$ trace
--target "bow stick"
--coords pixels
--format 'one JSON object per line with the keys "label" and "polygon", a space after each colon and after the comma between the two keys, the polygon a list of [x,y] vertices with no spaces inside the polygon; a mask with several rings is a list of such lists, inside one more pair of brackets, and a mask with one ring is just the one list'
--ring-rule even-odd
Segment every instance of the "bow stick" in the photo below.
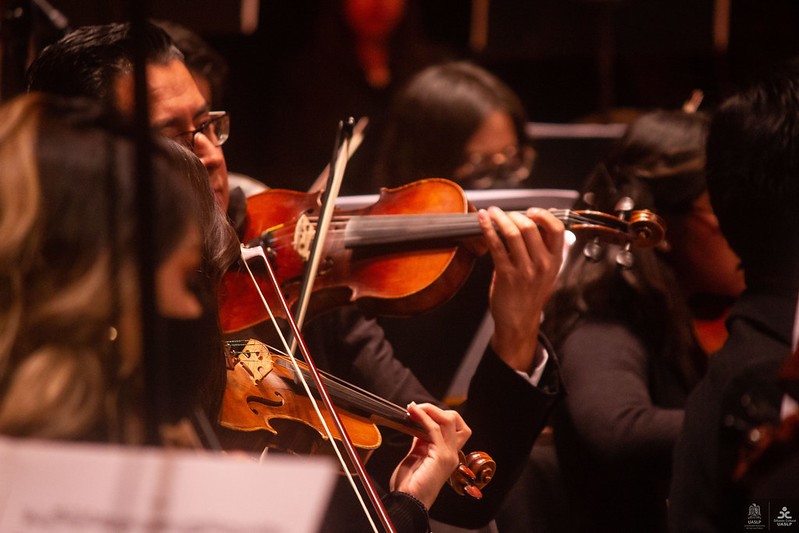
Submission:
{"label": "bow stick", "polygon": [[[307,263],[298,297],[295,321],[300,329],[303,325],[321,258],[321,252],[324,248],[324,242],[333,217],[335,205],[343,178],[350,152],[349,146],[354,130],[352,117],[345,123],[340,120],[332,158],[328,168],[333,170],[329,172],[328,182],[323,195],[316,232],[310,248],[309,259]],[[296,338],[292,338],[290,349],[292,354],[296,348]],[[342,152],[348,155],[342,158]]]}
{"label": "bow stick", "polygon": [[[326,234],[333,216],[334,208],[350,152],[349,144],[353,131],[353,120],[351,117],[346,123],[340,122],[329,170],[328,184],[325,190],[319,217],[318,230],[315,234],[298,300],[296,318],[293,318],[287,303],[283,297],[280,286],[261,246],[249,250],[242,245],[242,256],[255,286],[261,292],[247,263],[249,257],[258,256],[263,258],[272,284],[285,313],[291,330],[292,338],[290,347],[285,340],[265,299],[261,297],[264,303],[302,383],[316,411],[333,447],[374,531],[378,531],[360,496],[330,430],[325,423],[315,399],[296,362],[295,351],[298,346],[324,404],[329,413],[340,436],[348,457],[353,464],[370,501],[381,523],[387,532],[395,533],[395,528],[353,445],[352,441],[335,409],[318,370],[300,334],[300,329],[304,320],[313,286],[313,281],[316,277]],[[342,152],[346,153],[348,157],[342,157]]]}

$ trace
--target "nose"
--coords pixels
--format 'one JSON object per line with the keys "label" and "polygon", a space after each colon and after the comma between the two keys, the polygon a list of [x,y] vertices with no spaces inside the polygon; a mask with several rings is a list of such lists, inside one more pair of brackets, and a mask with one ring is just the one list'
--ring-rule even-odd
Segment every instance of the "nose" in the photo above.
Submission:
{"label": "nose", "polygon": [[228,179],[225,159],[222,148],[214,145],[204,134],[200,133],[195,136],[194,152],[200,159],[208,173],[209,181],[209,185],[222,209],[226,212],[228,205]]}

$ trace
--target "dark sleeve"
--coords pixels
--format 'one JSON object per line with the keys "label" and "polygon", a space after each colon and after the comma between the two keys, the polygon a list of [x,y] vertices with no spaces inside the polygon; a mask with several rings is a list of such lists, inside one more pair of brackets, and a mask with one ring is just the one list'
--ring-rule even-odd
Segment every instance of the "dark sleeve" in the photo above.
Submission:
{"label": "dark sleeve", "polygon": [[382,499],[383,503],[390,518],[398,533],[430,533],[430,528],[429,519],[427,510],[422,502],[408,494],[397,491],[385,495]]}
{"label": "dark sleeve", "polygon": [[[470,384],[467,401],[458,409],[473,432],[472,436],[464,447],[464,452],[481,451],[488,453],[497,463],[496,472],[492,480],[483,490],[483,500],[476,501],[459,495],[445,486],[431,509],[431,515],[434,519],[460,527],[473,528],[482,527],[494,518],[505,497],[518,479],[528,460],[533,443],[545,425],[553,407],[562,393],[558,364],[554,352],[548,347],[549,357],[545,370],[537,387],[533,386],[499,358],[489,346]],[[548,345],[544,338],[540,336],[541,341]]]}
{"label": "dark sleeve", "polygon": [[[483,492],[483,500],[477,501],[458,495],[448,486],[442,489],[431,511],[433,518],[456,526],[473,528],[483,526],[493,518],[526,464],[533,442],[543,428],[561,390],[557,360],[552,350],[538,387],[534,386],[502,361],[489,346],[471,381],[467,402],[457,408],[473,432],[463,452],[485,451],[497,462],[497,473]],[[313,332],[309,331],[309,342],[322,348],[327,361],[324,367],[340,377],[403,407],[412,401],[433,403],[443,407],[424,387],[409,369],[397,360],[378,323],[365,317],[356,309],[350,308],[334,311],[314,322]],[[382,428],[384,443],[373,455],[367,464],[367,469],[379,483],[387,483],[391,473],[409,448],[411,438]],[[338,331],[339,335],[329,335],[330,331]]]}
{"label": "dark sleeve", "polygon": [[[351,486],[343,480],[343,475],[336,486],[328,506],[320,531],[327,533],[364,533],[373,531],[371,526],[362,507],[356,503]],[[390,520],[398,533],[429,533],[430,527],[427,509],[422,502],[408,494],[397,491],[387,493],[379,486],[375,486]],[[366,505],[379,530],[383,530],[369,499],[365,499]]]}
{"label": "dark sleeve", "polygon": [[654,404],[650,392],[650,355],[637,336],[621,325],[607,322],[583,322],[573,330],[560,347],[562,380],[569,392],[564,401],[564,406],[579,438],[601,459],[609,462],[626,461],[636,458],[642,459],[642,466],[656,460],[663,465],[670,462],[674,444],[681,429],[684,413],[682,409],[666,408]]}
{"label": "dark sleeve", "polygon": [[762,424],[775,424],[779,421],[781,400],[783,392],[774,379],[789,347],[774,340],[761,338],[756,342],[729,343],[711,359],[708,373],[688,399],[684,428],[675,450],[672,483],[670,494],[669,521],[670,531],[723,532],[734,530],[741,523],[740,518],[749,503],[745,498],[743,485],[734,481],[733,476],[746,435]]}
{"label": "dark sleeve", "polygon": [[308,326],[308,339],[312,353],[314,348],[320,351],[318,363],[320,367],[349,382],[403,407],[412,401],[419,403],[427,402],[442,406],[441,402],[437,401],[418,380],[412,371],[395,358],[393,348],[386,338],[383,330],[376,320],[366,318],[357,308],[347,307],[324,314]]}
{"label": "dark sleeve", "polygon": [[686,407],[684,427],[675,447],[669,501],[669,530],[675,533],[691,532],[712,532],[717,531],[715,524],[718,522],[716,496],[720,480],[718,476],[719,422],[720,410],[719,393],[714,383],[713,376],[709,373],[690,395]]}

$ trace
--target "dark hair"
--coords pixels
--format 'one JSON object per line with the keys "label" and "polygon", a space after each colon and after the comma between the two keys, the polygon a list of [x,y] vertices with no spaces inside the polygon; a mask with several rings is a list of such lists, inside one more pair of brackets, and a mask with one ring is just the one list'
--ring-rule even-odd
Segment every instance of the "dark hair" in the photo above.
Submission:
{"label": "dark hair", "polygon": [[694,201],[707,187],[705,176],[705,152],[704,145],[708,130],[709,118],[701,113],[688,113],[677,111],[658,110],[643,115],[629,125],[625,134],[617,143],[606,160],[595,169],[584,186],[585,192],[592,192],[591,207],[611,213],[615,208],[615,203],[622,197],[630,197],[634,202],[636,209],[652,209],[664,215],[683,213],[691,210]]}
{"label": "dark hair", "polygon": [[[0,164],[5,182],[10,180],[14,187],[0,187],[0,234],[0,281],[4,295],[0,304],[0,428],[8,434],[44,437],[106,439],[110,421],[118,419],[114,410],[122,380],[130,380],[138,357],[113,342],[108,332],[120,326],[120,316],[136,308],[137,295],[136,268],[140,234],[137,223],[135,146],[128,135],[117,129],[95,101],[64,99],[37,93],[20,96],[0,108],[4,126],[0,129]],[[186,184],[172,178],[176,167],[159,142],[154,140],[152,167],[152,212],[154,228],[154,263],[159,264],[168,257],[195,218],[190,205],[183,201],[190,192]],[[7,225],[3,219],[8,205],[25,204],[25,215]],[[42,381],[37,367],[46,370],[53,378]]]}
{"label": "dark hair", "polygon": [[[675,273],[664,256],[652,249],[631,249],[635,260],[630,270],[621,269],[616,262],[618,247],[606,246],[597,262],[589,262],[583,255],[586,239],[580,239],[573,245],[546,310],[544,327],[555,345],[560,344],[581,318],[588,317],[622,321],[638,334],[649,349],[674,363],[689,386],[700,376],[698,349],[691,330],[690,314],[687,303],[679,290]],[[658,212],[668,221],[689,211],[693,203],[706,189],[704,170],[704,148],[708,119],[701,114],[672,111],[657,111],[642,116],[630,126],[610,157],[596,168],[586,181],[575,208],[587,208],[614,213],[621,198],[628,197],[633,201],[634,209],[649,209]]]}
{"label": "dark hair", "polygon": [[[44,49],[29,67],[27,75],[29,91],[40,91],[72,97],[76,96],[103,100],[113,109],[114,93],[114,82],[120,74],[131,72],[135,53],[135,44],[130,24],[126,23],[81,27]],[[172,60],[183,60],[182,55],[165,31],[148,21],[143,27],[143,42],[148,63],[165,64]]]}
{"label": "dark hair", "polygon": [[740,258],[745,271],[748,285],[760,277],[787,276],[790,281],[799,278],[799,151],[799,58],[782,65],[763,78],[726,100],[713,117],[707,144],[707,167],[710,199],[722,230],[730,245]]}
{"label": "dark hair", "polygon": [[[132,136],[124,125],[117,123],[104,112],[88,101],[54,98],[43,99],[38,150],[39,172],[44,202],[50,207],[44,215],[56,242],[67,242],[73,238],[82,238],[106,245],[110,244],[110,235],[102,239],[89,236],[90,232],[104,233],[113,230],[103,222],[103,217],[115,214],[108,209],[123,214],[135,214],[137,207],[131,203],[136,196],[136,179]],[[154,225],[158,230],[154,236],[156,264],[165,259],[186,229],[186,221],[197,217],[184,200],[192,194],[185,183],[166,184],[162,181],[173,181],[178,168],[175,160],[166,149],[164,140],[153,137],[152,167],[154,188],[152,212],[155,218]],[[85,209],[75,209],[69,204],[79,199],[86,205]],[[97,224],[86,224],[86,216],[98,216]],[[123,241],[127,242],[137,237],[125,234]],[[128,254],[136,251],[125,249],[121,253]],[[63,145],[70,145],[73,149],[65,150]]]}
{"label": "dark hair", "polygon": [[227,270],[239,258],[239,240],[233,227],[217,202],[209,185],[207,170],[198,157],[192,152],[178,143],[170,140],[164,141],[169,156],[174,161],[176,168],[175,175],[184,179],[193,192],[190,199],[193,205],[192,210],[198,215],[203,242],[203,273],[215,286]]}
{"label": "dark hair", "polygon": [[166,31],[183,55],[186,66],[194,74],[198,74],[208,81],[211,91],[212,102],[208,102],[217,110],[221,108],[227,86],[229,68],[226,60],[196,33],[181,25],[167,21],[153,21],[159,26]]}
{"label": "dark hair", "polygon": [[394,186],[428,177],[452,178],[455,170],[466,161],[465,147],[469,139],[492,112],[499,110],[507,112],[512,119],[520,146],[530,145],[530,141],[525,130],[527,118],[519,98],[506,84],[484,69],[470,62],[460,61],[431,66],[414,76],[392,101],[376,169],[379,178],[385,185]]}

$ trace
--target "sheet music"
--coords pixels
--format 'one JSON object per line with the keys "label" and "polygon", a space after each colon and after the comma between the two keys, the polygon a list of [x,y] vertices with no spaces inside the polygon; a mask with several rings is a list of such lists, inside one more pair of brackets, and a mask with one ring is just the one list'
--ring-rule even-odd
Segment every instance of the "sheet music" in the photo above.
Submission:
{"label": "sheet music", "polygon": [[0,438],[0,531],[33,533],[44,532],[107,533],[111,531],[175,533],[316,533],[331,495],[337,471],[332,461],[324,457],[273,456],[261,464],[247,458],[202,452],[49,442]]}

